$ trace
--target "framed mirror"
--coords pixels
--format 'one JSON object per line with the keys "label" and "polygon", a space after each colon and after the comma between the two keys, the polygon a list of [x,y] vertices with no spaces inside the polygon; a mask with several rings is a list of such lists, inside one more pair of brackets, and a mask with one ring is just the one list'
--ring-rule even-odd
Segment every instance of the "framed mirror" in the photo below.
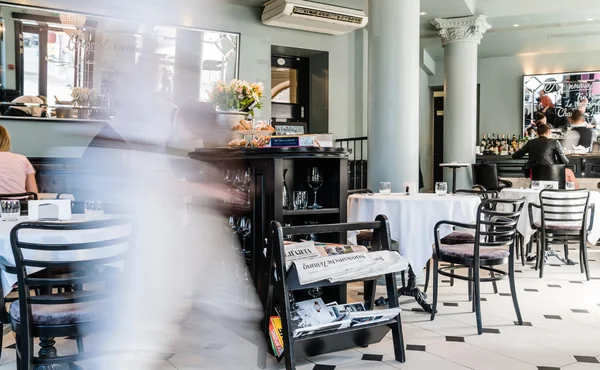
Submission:
{"label": "framed mirror", "polygon": [[545,115],[549,124],[555,128],[565,128],[568,124],[568,119],[573,111],[578,109],[582,111],[590,124],[595,121],[600,123],[600,71],[592,71],[590,72],[575,72],[558,74],[526,75],[523,78],[523,125],[524,129],[534,122],[536,113],[541,112]]}
{"label": "framed mirror", "polygon": [[[189,99],[208,101],[208,91],[217,80],[229,81],[238,77],[240,34],[160,25],[145,24],[129,21],[10,5],[0,5],[3,16],[3,39],[5,55],[2,59],[1,77],[2,87],[0,98],[3,104],[0,113],[4,114],[14,99],[21,96],[46,96],[49,114],[53,117],[66,118],[89,118],[90,111],[94,113],[104,110],[103,118],[108,118],[125,103],[123,97],[127,88],[127,78],[133,70],[144,64],[144,78],[154,92],[166,100],[178,105]],[[74,89],[91,92],[80,97],[73,93]]]}

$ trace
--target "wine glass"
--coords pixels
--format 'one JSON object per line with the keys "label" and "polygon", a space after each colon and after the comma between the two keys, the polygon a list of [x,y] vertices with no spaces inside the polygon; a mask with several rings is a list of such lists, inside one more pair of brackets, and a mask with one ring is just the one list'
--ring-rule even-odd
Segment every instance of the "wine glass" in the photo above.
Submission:
{"label": "wine glass", "polygon": [[314,193],[314,204],[307,208],[316,209],[320,209],[324,207],[318,205],[317,200],[317,193],[318,189],[322,186],[323,182],[323,178],[318,167],[310,167],[308,175],[308,182],[309,186],[313,189]]}
{"label": "wine glass", "polygon": [[231,192],[231,188],[233,185],[235,181],[235,174],[233,170],[228,169],[224,171],[224,184],[228,186],[228,191],[229,195],[227,198],[228,200],[224,203],[232,203],[231,201],[232,197]]}
{"label": "wine glass", "polygon": [[252,228],[250,219],[246,217],[240,217],[238,221],[238,232],[242,237],[242,252],[246,257],[249,253],[249,252],[246,248],[246,239],[251,233]]}

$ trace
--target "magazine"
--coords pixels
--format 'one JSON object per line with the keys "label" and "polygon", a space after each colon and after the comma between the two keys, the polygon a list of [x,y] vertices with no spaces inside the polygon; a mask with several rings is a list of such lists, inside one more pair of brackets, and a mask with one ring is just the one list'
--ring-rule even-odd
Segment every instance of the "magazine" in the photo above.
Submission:
{"label": "magazine", "polygon": [[283,354],[284,348],[282,325],[280,317],[276,316],[271,316],[269,324],[269,335],[270,335],[273,352],[278,358]]}
{"label": "magazine", "polygon": [[292,326],[295,328],[303,328],[317,325],[330,323],[334,321],[337,317],[332,307],[328,307],[321,298],[320,298],[294,303],[291,308],[291,316]]}

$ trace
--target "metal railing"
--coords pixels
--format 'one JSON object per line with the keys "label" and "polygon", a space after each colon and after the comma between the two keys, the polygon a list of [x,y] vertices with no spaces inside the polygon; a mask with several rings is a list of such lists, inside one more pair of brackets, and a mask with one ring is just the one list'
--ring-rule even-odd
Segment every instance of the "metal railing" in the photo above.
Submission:
{"label": "metal railing", "polygon": [[367,189],[367,166],[366,153],[367,137],[362,137],[338,139],[337,138],[336,143],[338,147],[352,150],[349,160],[348,176],[349,182],[349,190],[362,189]]}

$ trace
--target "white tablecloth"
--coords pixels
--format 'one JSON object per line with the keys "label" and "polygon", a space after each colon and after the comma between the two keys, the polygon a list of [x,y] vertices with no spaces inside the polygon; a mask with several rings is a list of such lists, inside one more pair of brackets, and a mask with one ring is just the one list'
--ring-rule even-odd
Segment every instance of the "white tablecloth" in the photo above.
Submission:
{"label": "white tablecloth", "polygon": [[[480,198],[476,196],[454,195],[439,196],[434,194],[419,194],[410,196],[397,194],[387,196],[377,195],[353,195],[348,198],[348,222],[358,222],[373,221],[378,214],[386,215],[389,219],[392,238],[400,243],[400,254],[407,259],[415,272],[422,269],[431,257],[434,240],[434,227],[437,222],[445,220],[473,224],[476,220],[477,207],[480,203]],[[440,236],[443,237],[452,232],[452,228],[447,226],[440,229]]]}
{"label": "white tablecloth", "polygon": [[[525,244],[529,242],[535,231],[531,227],[528,210],[528,204],[531,203],[540,204],[539,194],[542,190],[509,188],[505,188],[500,192],[499,197],[502,199],[519,199],[523,197],[526,199],[517,227],[517,231],[525,238]],[[595,191],[590,191],[590,195],[589,204],[595,204],[596,208],[596,211],[591,231],[588,234],[588,241],[593,244],[596,244],[600,238],[600,193]],[[534,208],[534,221],[540,221],[540,213],[539,209]],[[587,215],[589,220],[591,215]]]}
{"label": "white tablecloth", "polygon": [[[129,230],[122,226],[120,227],[113,227],[100,230],[57,231],[45,230],[26,230],[19,233],[20,240],[35,243],[63,243],[67,244],[98,241],[113,238],[123,237],[129,234]],[[46,261],[77,261],[89,259],[109,257],[123,252],[127,245],[117,245],[113,246],[89,250],[63,251],[48,251],[26,250],[23,251],[25,258]],[[0,255],[13,265],[15,261],[10,242],[10,231],[20,222],[27,221],[27,217],[20,217],[19,221],[0,221]],[[3,291],[5,296],[11,292],[13,286],[17,281],[16,275],[10,274],[2,271],[0,275]],[[85,221],[85,215],[73,215],[73,219],[69,222],[78,222]],[[38,268],[28,268],[28,273],[33,273],[42,270]]]}

